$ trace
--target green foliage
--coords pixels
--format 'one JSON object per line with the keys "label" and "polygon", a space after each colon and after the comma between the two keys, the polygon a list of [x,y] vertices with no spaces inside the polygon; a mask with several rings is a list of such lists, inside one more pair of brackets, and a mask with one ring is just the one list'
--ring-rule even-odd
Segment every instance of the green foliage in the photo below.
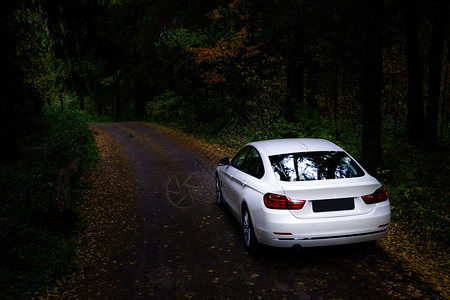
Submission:
{"label": "green foliage", "polygon": [[153,101],[151,101],[146,104],[146,110],[148,118],[153,121],[171,123],[176,123],[180,122],[183,123],[187,121],[192,121],[193,115],[193,109],[184,101],[182,97],[178,95],[172,90],[166,90],[165,92],[155,97]]}
{"label": "green foliage", "polygon": [[191,32],[184,28],[175,27],[164,30],[164,34],[168,36],[168,40],[158,40],[155,44],[156,47],[160,47],[165,46],[171,48],[179,48],[185,51],[188,51],[190,47],[200,46],[205,44],[206,37],[201,34],[197,32]]}
{"label": "green foliage", "polygon": [[385,174],[380,174],[384,179],[384,183],[388,188],[392,205],[393,221],[399,224],[410,237],[419,240],[417,242],[432,241],[445,249],[450,247],[450,237],[448,233],[450,229],[450,217],[448,213],[450,209],[450,189],[448,185],[450,170],[450,158],[444,149],[436,152],[432,151],[428,152],[420,151],[402,140],[401,145],[393,143],[386,145],[386,153],[390,154],[385,156]]}
{"label": "green foliage", "polygon": [[[77,155],[82,160],[84,166],[88,166],[97,160],[97,156],[96,147],[93,134],[87,123],[87,119],[77,111],[71,110],[66,110],[62,111],[60,107],[56,106],[51,106],[46,108],[44,112],[45,124],[47,127],[47,131],[42,143],[37,147],[32,149],[40,152],[40,155],[44,155],[43,159],[53,164],[55,168],[68,165]],[[35,153],[30,153],[33,157],[35,159]]]}
{"label": "green foliage", "polygon": [[76,157],[80,157],[82,161],[82,170],[73,188],[75,200],[80,197],[83,185],[80,180],[82,173],[96,162],[98,155],[93,134],[86,122],[86,118],[74,111],[63,110],[59,107],[47,107],[44,111],[44,129],[41,133],[25,138],[21,141],[21,150],[23,159],[19,163],[0,165],[0,204],[0,268],[0,298],[15,298],[29,297],[31,293],[42,291],[70,267],[75,253],[75,246],[68,235],[62,232],[50,230],[46,214],[53,206],[53,201],[56,177],[58,169],[66,166]]}
{"label": "green foliage", "polygon": [[55,278],[64,274],[69,268],[73,267],[73,259],[76,254],[76,245],[66,238],[63,238],[49,231],[34,227],[27,227],[19,229],[13,239],[14,245],[3,258],[8,265],[4,268],[0,268],[0,297],[3,299],[21,299],[30,298],[44,292],[50,286],[54,283]]}

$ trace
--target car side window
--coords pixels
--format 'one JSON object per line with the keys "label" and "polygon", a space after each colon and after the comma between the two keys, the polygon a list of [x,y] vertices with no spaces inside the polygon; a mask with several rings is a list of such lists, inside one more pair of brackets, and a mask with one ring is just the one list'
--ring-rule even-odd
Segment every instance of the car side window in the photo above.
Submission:
{"label": "car side window", "polygon": [[252,147],[249,147],[249,151],[246,152],[246,156],[243,164],[242,171],[246,173],[259,179],[264,175],[264,169],[262,161],[260,155],[256,149]]}
{"label": "car side window", "polygon": [[250,150],[250,147],[246,147],[242,149],[241,149],[233,158],[230,164],[232,166],[240,170],[242,170],[242,169],[247,152]]}

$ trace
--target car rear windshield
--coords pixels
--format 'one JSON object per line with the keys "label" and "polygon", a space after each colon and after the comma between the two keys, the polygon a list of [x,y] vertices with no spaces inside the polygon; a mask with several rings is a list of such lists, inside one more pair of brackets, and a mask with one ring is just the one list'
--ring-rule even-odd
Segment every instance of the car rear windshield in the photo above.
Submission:
{"label": "car rear windshield", "polygon": [[282,181],[306,181],[315,180],[338,179],[357,177],[360,177],[364,175],[363,171],[353,159],[344,152],[319,151],[321,152],[312,152],[292,153],[270,156],[271,165],[276,177]]}

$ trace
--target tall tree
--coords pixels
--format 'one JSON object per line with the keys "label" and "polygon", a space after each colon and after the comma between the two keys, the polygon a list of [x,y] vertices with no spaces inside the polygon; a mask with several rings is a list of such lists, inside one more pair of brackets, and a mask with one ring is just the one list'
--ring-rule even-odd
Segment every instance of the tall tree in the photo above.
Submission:
{"label": "tall tree", "polygon": [[439,100],[441,83],[443,48],[445,32],[445,28],[447,1],[435,0],[432,3],[433,26],[430,43],[430,67],[426,116],[425,131],[425,140],[433,146],[436,144],[437,133],[438,113]]}
{"label": "tall tree", "polygon": [[289,38],[289,42],[287,58],[287,86],[291,94],[293,100],[286,103],[285,112],[285,117],[288,122],[294,121],[294,114],[296,107],[303,106],[304,90],[304,31],[303,16],[299,15],[297,18],[298,21],[293,23],[298,25],[292,29]]}
{"label": "tall tree", "polygon": [[408,115],[407,119],[408,135],[408,139],[413,143],[417,145],[423,140],[424,124],[424,110],[423,89],[422,72],[420,60],[420,50],[418,36],[418,7],[417,0],[410,1],[404,1],[405,13],[405,18],[407,46],[408,76]]}
{"label": "tall tree", "polygon": [[362,91],[363,101],[363,130],[362,153],[362,161],[367,170],[372,173],[376,172],[377,168],[382,165],[381,144],[381,106],[382,60],[382,55],[383,49],[382,45],[383,37],[383,0],[367,0],[367,22],[365,34],[363,64],[364,62],[364,75]]}
{"label": "tall tree", "polygon": [[[40,50],[35,51],[35,47],[45,47],[41,44],[52,45],[52,57],[75,62],[81,51],[85,50],[89,44],[91,29],[96,27],[92,24],[96,18],[96,8],[99,4],[94,1],[80,2],[45,0],[30,1],[26,0],[5,0],[0,3],[0,34],[3,41],[2,70],[7,75],[0,83],[2,93],[0,103],[0,134],[2,142],[0,161],[16,161],[20,159],[19,138],[25,136],[38,130],[41,111],[44,100],[35,89],[36,87],[30,82],[37,65],[36,61],[43,61],[39,54]],[[70,81],[68,77],[61,80],[66,84]],[[35,25],[40,22],[44,23],[40,27]],[[55,69],[52,75],[57,76]]]}
{"label": "tall tree", "polygon": [[295,106],[303,106],[304,96],[304,84],[305,62],[305,21],[306,15],[304,7],[303,8],[304,3],[300,1],[294,1],[293,4],[294,19],[297,21],[293,22],[295,31],[288,54],[287,69],[287,85],[293,94],[293,97],[296,103],[294,107],[291,107],[290,111],[287,115],[287,121],[293,121],[293,114]]}
{"label": "tall tree", "polygon": [[1,142],[0,153],[0,162],[7,161],[15,161],[19,159],[19,148],[16,131],[16,122],[14,113],[15,109],[15,97],[14,93],[15,87],[14,74],[16,74],[17,67],[14,63],[15,47],[15,40],[11,23],[16,7],[16,1],[5,0],[0,3],[0,35],[3,41],[3,54],[0,59],[2,60],[2,69],[5,75],[1,81],[0,79],[0,89],[3,93],[0,97],[0,137]]}

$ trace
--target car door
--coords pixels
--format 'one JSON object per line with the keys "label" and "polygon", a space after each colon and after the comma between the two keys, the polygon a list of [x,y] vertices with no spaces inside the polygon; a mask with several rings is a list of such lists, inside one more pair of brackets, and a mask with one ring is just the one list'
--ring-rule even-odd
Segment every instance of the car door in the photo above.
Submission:
{"label": "car door", "polygon": [[236,174],[242,166],[244,162],[247,153],[250,147],[244,147],[234,156],[229,165],[223,173],[222,179],[223,197],[234,213],[237,213],[236,208],[235,199],[237,196],[237,192],[236,190],[237,186],[237,182],[235,178]]}
{"label": "car door", "polygon": [[240,156],[236,160],[230,183],[230,206],[234,210],[236,214],[240,215],[241,204],[246,190],[253,185],[252,182],[263,176],[262,162],[258,152],[254,147],[249,146],[247,150]]}

